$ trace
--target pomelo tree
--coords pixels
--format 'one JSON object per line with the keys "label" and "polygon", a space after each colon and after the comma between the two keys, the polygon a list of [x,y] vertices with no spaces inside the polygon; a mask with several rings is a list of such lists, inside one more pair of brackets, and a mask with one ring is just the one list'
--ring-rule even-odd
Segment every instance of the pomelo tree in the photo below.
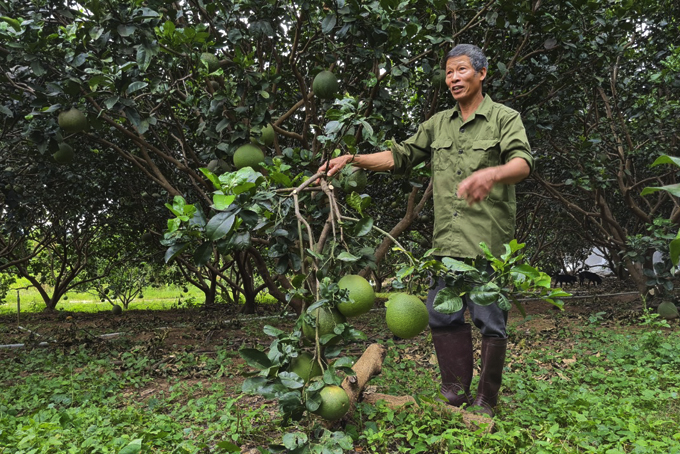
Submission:
{"label": "pomelo tree", "polygon": [[[63,142],[120,164],[110,175],[137,175],[157,187],[165,204],[179,195],[210,218],[212,183],[199,169],[218,159],[232,165],[233,153],[270,124],[277,135],[271,146],[264,145],[265,161],[278,157],[293,177],[310,176],[324,158],[338,152],[369,152],[390,146],[386,140],[407,138],[422,121],[453,102],[433,80],[445,52],[456,42],[473,42],[484,46],[492,64],[485,88],[495,99],[521,111],[538,157],[538,196],[553,199],[567,219],[580,225],[581,240],[609,251],[614,260],[625,246],[625,238],[650,222],[641,206],[647,205],[661,214],[672,200],[662,194],[652,203],[628,190],[647,178],[672,179],[637,165],[636,154],[668,149],[676,139],[672,131],[677,90],[672,70],[675,49],[671,44],[677,30],[677,4],[669,1],[622,2],[614,4],[580,1],[566,5],[541,2],[451,3],[439,0],[372,3],[370,8],[360,2],[341,1],[331,6],[311,3],[281,4],[255,0],[221,3],[146,1],[49,0],[41,3],[11,2],[0,5],[2,16],[11,19],[0,22],[3,100],[0,113],[5,119],[2,147],[29,157],[31,163],[49,160]],[[300,255],[292,237],[273,235],[276,229],[262,236],[245,238],[208,256],[205,245],[198,256],[188,247],[171,256],[203,290],[210,304],[221,282],[246,296],[247,311],[253,310],[256,293],[264,288],[281,297],[292,284]],[[390,194],[383,205],[405,207],[399,219],[375,206],[365,210],[396,238],[407,233],[414,244],[427,243],[427,228],[412,227],[429,199],[426,168],[402,191],[385,191],[378,185],[366,187],[368,195]],[[313,95],[313,79],[324,70],[337,76],[341,104]],[[87,117],[88,129],[74,133],[59,126],[58,116],[75,107]],[[356,245],[374,249],[375,263],[381,263],[393,246],[391,238]],[[641,86],[656,115],[641,109],[626,92]],[[321,225],[326,219],[323,204],[309,218]],[[667,140],[645,139],[645,133],[656,127]],[[15,184],[5,183],[4,196],[12,199]],[[591,148],[597,144],[612,145],[598,153]],[[15,169],[2,180],[18,180]],[[532,192],[524,203],[531,204],[537,199]],[[166,248],[180,245],[166,239]],[[654,116],[670,120],[655,124]],[[96,164],[83,172],[95,173]]]}

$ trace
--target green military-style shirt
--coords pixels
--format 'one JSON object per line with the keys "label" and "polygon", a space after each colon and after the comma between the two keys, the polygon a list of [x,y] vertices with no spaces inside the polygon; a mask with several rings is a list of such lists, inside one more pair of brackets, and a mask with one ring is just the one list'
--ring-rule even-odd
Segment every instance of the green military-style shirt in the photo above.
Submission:
{"label": "green military-style shirt", "polygon": [[524,158],[533,171],[533,159],[523,123],[518,112],[494,101],[487,95],[477,109],[464,123],[458,104],[455,108],[438,113],[420,125],[417,133],[402,143],[393,143],[394,173],[403,174],[408,172],[418,163],[431,159],[435,220],[433,236],[433,246],[438,256],[462,257],[476,257],[482,253],[478,243],[485,242],[496,256],[506,252],[503,245],[514,239],[515,227],[516,204],[514,185],[496,184],[485,200],[470,206],[456,195],[459,184],[476,170],[504,164],[516,157]]}

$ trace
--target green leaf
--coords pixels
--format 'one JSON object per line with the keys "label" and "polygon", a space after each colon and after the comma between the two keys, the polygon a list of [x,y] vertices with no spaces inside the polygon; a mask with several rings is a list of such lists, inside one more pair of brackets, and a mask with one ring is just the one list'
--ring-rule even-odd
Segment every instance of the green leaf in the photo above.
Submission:
{"label": "green leaf", "polygon": [[680,259],[680,230],[675,239],[670,242],[669,246],[670,258],[674,266],[678,266]]}
{"label": "green leaf", "polygon": [[291,372],[281,372],[277,375],[281,381],[283,385],[290,389],[298,389],[303,388],[305,384],[303,379],[296,374]]}
{"label": "green leaf", "polygon": [[213,241],[219,240],[227,235],[233,226],[236,217],[231,212],[220,212],[211,218],[206,226],[206,236]]}
{"label": "green leaf", "polygon": [[235,444],[225,440],[226,441],[217,442],[216,447],[226,452],[231,453],[239,453],[241,452],[241,448],[236,445]]}
{"label": "green leaf", "polygon": [[122,24],[117,27],[118,34],[122,37],[127,37],[131,35],[135,32],[136,28],[135,26],[131,25],[122,25]]}
{"label": "green leaf", "polygon": [[137,454],[141,452],[142,443],[142,439],[137,439],[133,440],[127,445],[122,449],[119,452],[119,454]]}
{"label": "green leaf", "polygon": [[461,272],[478,271],[475,267],[467,264],[463,262],[449,257],[442,258],[442,263],[446,266],[449,271],[454,272]]}
{"label": "green leaf", "polygon": [[284,445],[287,449],[292,450],[296,449],[296,448],[305,446],[307,444],[308,438],[306,434],[301,432],[289,432],[284,435],[282,439]]}
{"label": "green leaf", "polygon": [[293,391],[282,394],[279,398],[279,406],[283,414],[293,415],[297,413],[301,413],[304,409],[301,398],[301,395],[299,391]]}
{"label": "green leaf", "polygon": [[650,167],[654,167],[658,165],[665,164],[671,164],[677,166],[675,167],[680,167],[680,157],[677,157],[665,155],[660,155],[650,166]]}
{"label": "green leaf", "polygon": [[165,254],[165,262],[168,263],[175,258],[180,254],[188,247],[190,243],[180,243],[169,247]]}
{"label": "green leaf", "polygon": [[360,237],[364,236],[370,232],[374,224],[373,217],[364,217],[355,225],[354,230],[354,234],[356,237]]}
{"label": "green leaf", "polygon": [[330,14],[323,18],[321,25],[322,31],[323,34],[327,35],[332,31],[335,26],[337,22],[337,18],[335,14]]}
{"label": "green leaf", "polygon": [[360,258],[348,252],[344,251],[338,255],[337,258],[338,260],[346,262],[355,262],[359,260]]}
{"label": "green leaf", "polygon": [[499,298],[501,290],[495,283],[491,282],[480,286],[475,287],[471,290],[469,294],[470,298],[474,303],[482,306],[486,306],[495,303]]}
{"label": "green leaf", "polygon": [[147,82],[140,81],[136,81],[131,83],[128,87],[126,91],[127,94],[131,94],[144,88],[148,86]]}
{"label": "green leaf", "polygon": [[235,195],[213,194],[213,208],[219,211],[226,210],[234,201],[236,197]]}
{"label": "green leaf", "polygon": [[250,377],[243,381],[241,389],[243,393],[250,394],[260,394],[262,389],[267,383],[267,379],[264,377]]}
{"label": "green leaf", "polygon": [[213,250],[213,242],[205,242],[195,250],[193,258],[194,262],[197,266],[202,266],[206,265],[212,256]]}
{"label": "green leaf", "polygon": [[263,332],[268,335],[272,337],[277,337],[285,333],[284,332],[284,331],[270,325],[265,325],[263,329]]}
{"label": "green leaf", "polygon": [[455,290],[448,287],[446,287],[438,292],[433,303],[433,308],[438,312],[445,314],[452,314],[460,311],[463,307],[463,300]]}
{"label": "green leaf", "polygon": [[240,355],[248,365],[257,369],[266,369],[272,366],[271,362],[267,355],[259,350],[250,348],[243,348],[238,351]]}
{"label": "green leaf", "polygon": [[643,196],[659,191],[665,191],[676,197],[680,197],[680,184],[675,184],[659,187],[646,187],[642,190],[641,195]]}
{"label": "green leaf", "polygon": [[533,280],[539,279],[541,277],[541,273],[535,268],[527,264],[522,264],[513,267],[509,270],[511,274],[520,274],[525,276]]}

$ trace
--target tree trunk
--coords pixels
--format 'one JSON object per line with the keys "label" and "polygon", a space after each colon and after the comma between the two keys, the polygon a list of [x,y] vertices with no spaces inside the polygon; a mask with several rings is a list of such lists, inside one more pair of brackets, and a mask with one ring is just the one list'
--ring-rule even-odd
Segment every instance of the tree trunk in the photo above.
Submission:
{"label": "tree trunk", "polygon": [[208,272],[210,279],[210,286],[204,291],[205,299],[204,305],[207,307],[213,307],[216,303],[217,279],[217,275],[211,271]]}
{"label": "tree trunk", "polygon": [[628,258],[624,258],[624,262],[629,273],[630,279],[632,279],[641,295],[646,295],[648,288],[646,284],[647,278],[643,273],[642,266],[638,263],[632,261]]}

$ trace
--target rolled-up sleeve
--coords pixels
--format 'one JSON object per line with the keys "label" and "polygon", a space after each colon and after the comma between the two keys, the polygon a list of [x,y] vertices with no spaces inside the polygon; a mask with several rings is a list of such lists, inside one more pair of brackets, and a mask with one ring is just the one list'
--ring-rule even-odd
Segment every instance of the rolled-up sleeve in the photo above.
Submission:
{"label": "rolled-up sleeve", "polygon": [[518,157],[524,159],[530,167],[532,173],[534,169],[534,161],[530,146],[523,123],[519,114],[515,112],[514,115],[510,115],[501,125],[501,140],[500,144],[501,148],[501,162],[506,163],[513,159]]}
{"label": "rolled-up sleeve", "polygon": [[400,143],[393,139],[391,148],[394,165],[393,172],[398,175],[404,175],[409,173],[416,165],[429,159],[431,154],[430,147],[432,140],[432,134],[428,129],[428,121],[419,126],[418,131],[412,136],[406,140]]}

